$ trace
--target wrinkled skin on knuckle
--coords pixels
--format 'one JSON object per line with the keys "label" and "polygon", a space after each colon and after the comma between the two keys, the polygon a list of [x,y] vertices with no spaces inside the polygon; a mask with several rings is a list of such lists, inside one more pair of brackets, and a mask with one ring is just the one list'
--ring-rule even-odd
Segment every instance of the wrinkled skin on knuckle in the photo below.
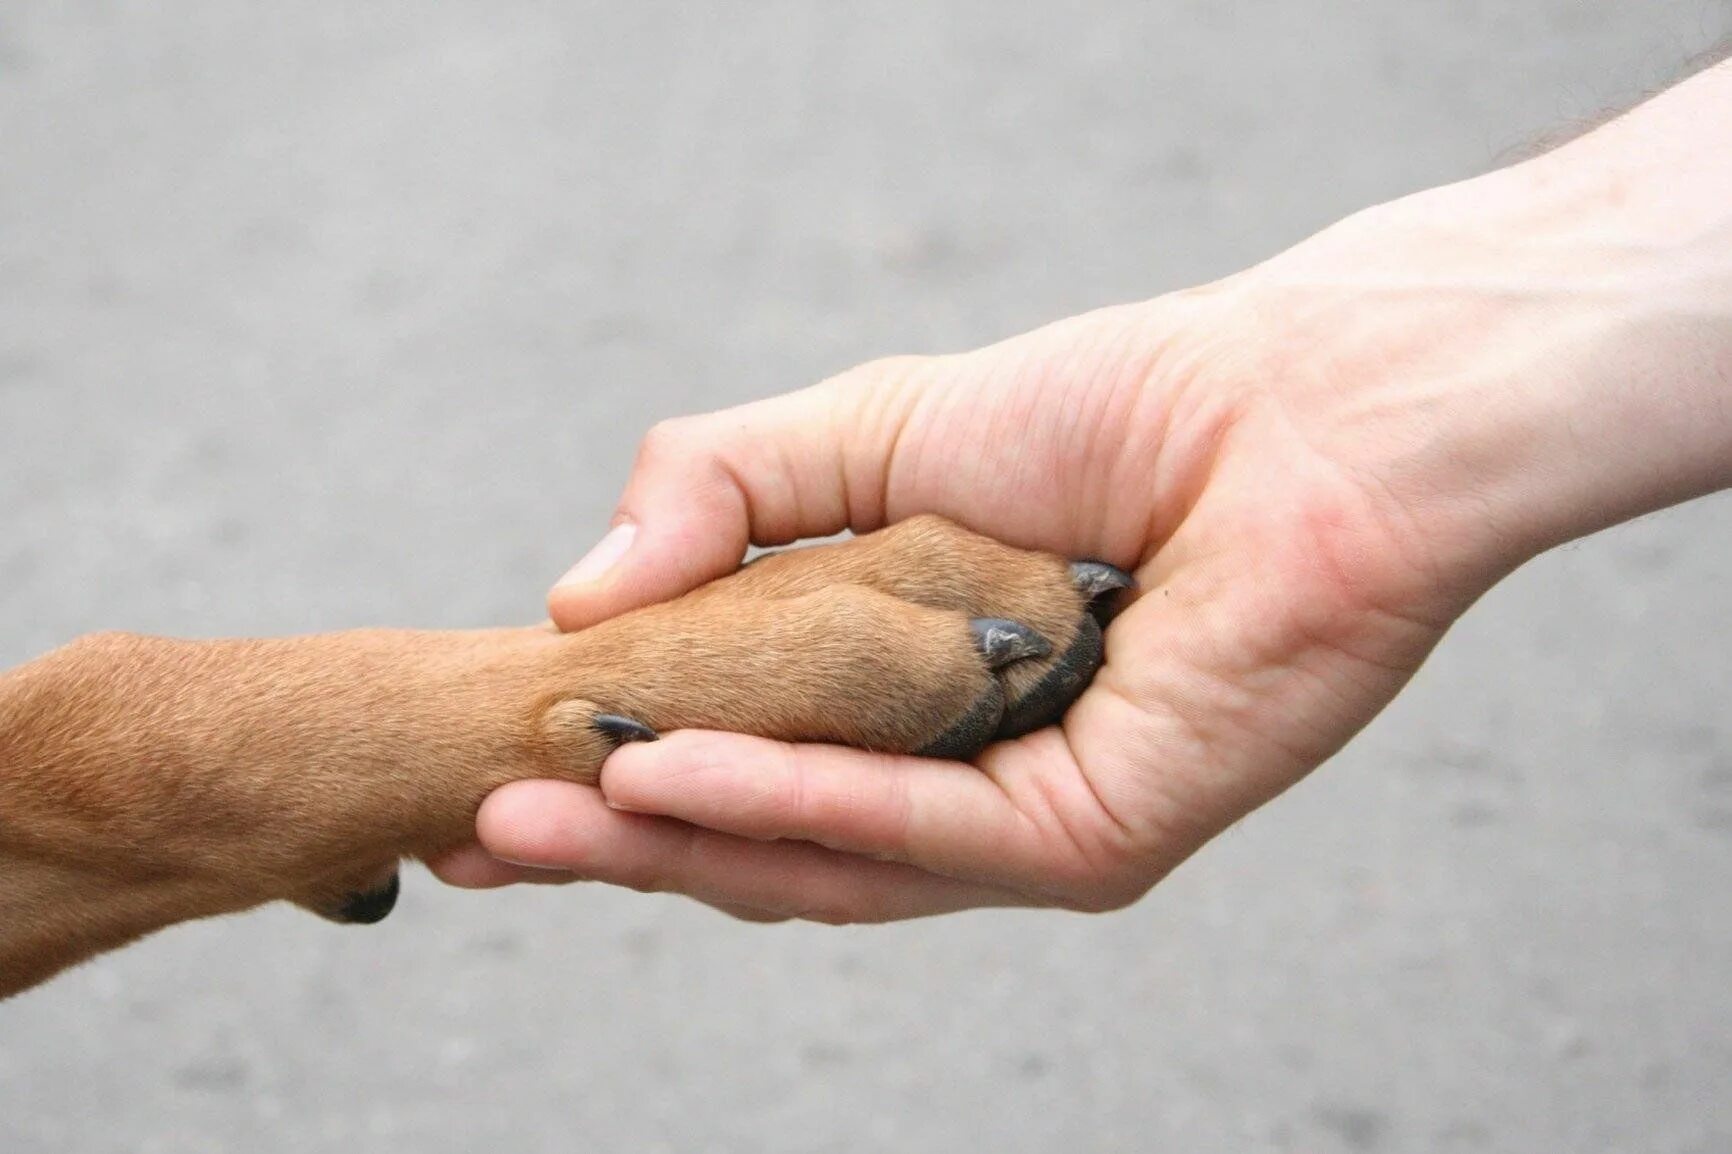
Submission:
{"label": "wrinkled skin on knuckle", "polygon": [[[769,762],[762,775],[762,785],[754,798],[767,831],[799,830],[810,828],[816,815],[812,814],[810,794],[803,787],[803,771],[795,745],[785,742],[772,742],[766,749]],[[706,766],[701,764],[695,768],[700,775],[707,771],[728,772],[728,766],[717,764]]]}
{"label": "wrinkled skin on knuckle", "polygon": [[653,469],[682,463],[705,443],[701,417],[683,416],[660,420],[650,427],[641,438],[637,454],[637,463],[640,468]]}

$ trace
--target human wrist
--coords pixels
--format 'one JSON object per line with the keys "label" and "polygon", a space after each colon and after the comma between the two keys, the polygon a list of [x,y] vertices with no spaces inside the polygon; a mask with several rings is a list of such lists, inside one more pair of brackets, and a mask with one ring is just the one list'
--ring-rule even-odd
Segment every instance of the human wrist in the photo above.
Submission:
{"label": "human wrist", "polygon": [[1558,543],[1732,484],[1732,163],[1709,144],[1732,135],[1732,73],[1723,67],[1681,86],[1615,123],[1538,160],[1367,210],[1269,262],[1246,278],[1259,309],[1258,327],[1280,330],[1273,374],[1297,385],[1297,401],[1329,453],[1390,497],[1398,515],[1429,540],[1437,569],[1472,596],[1530,557]]}

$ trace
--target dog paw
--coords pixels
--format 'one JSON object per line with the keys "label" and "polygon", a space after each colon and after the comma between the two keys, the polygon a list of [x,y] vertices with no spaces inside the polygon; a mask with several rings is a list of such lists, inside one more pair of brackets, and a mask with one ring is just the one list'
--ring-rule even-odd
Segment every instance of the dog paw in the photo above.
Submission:
{"label": "dog paw", "polygon": [[1088,685],[1104,658],[1103,624],[1109,620],[1116,593],[1134,587],[1134,579],[1124,571],[1103,562],[1072,562],[1068,571],[1072,585],[1083,602],[1083,611],[1076,617],[1070,641],[1063,650],[1045,661],[1016,672],[1018,683],[995,735],[1000,739],[1020,736],[1058,722],[1062,715]]}
{"label": "dog paw", "polygon": [[788,740],[829,742],[885,751],[968,760],[988,744],[1055,723],[1087,686],[1104,657],[1101,625],[1132,578],[1111,565],[1013,549],[934,517],[921,517],[851,541],[772,554],[675,602],[638,611],[569,638],[561,676],[572,688],[572,697],[556,697],[543,714],[541,732],[565,765],[586,778],[618,744],[679,728],[716,728]]}

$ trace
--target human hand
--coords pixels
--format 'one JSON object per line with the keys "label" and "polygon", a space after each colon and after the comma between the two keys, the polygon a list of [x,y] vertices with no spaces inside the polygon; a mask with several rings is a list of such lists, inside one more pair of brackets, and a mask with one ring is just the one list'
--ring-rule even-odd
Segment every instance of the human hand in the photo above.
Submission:
{"label": "human hand", "polygon": [[[1089,314],[969,354],[875,362],[800,393],[657,427],[644,442],[612,535],[549,598],[555,623],[572,630],[731,572],[750,543],[769,545],[935,512],[1009,543],[1133,568],[1142,592],[1107,631],[1107,663],[1060,726],[989,748],[975,767],[692,731],[620,750],[605,764],[599,791],[553,782],[516,782],[491,796],[477,818],[481,845],[440,863],[445,880],[468,885],[583,877],[688,894],[746,918],[880,921],[984,905],[1053,905],[1098,911],[1132,902],[1200,845],[1330,756],[1391,699],[1459,613],[1508,570],[1559,541],[1728,482],[1726,418],[1700,384],[1728,365],[1725,262],[1697,259],[1725,222],[1726,167],[1675,140],[1674,168],[1695,164],[1705,195],[1680,205],[1633,179],[1632,155],[1652,166],[1658,126],[1649,108],[1537,162],[1371,210],[1248,272],[1206,288]],[[1657,372],[1685,382],[1658,404],[1621,386]],[[1665,243],[1693,212],[1705,223],[1687,262]],[[1601,195],[1609,182],[1624,187],[1615,209]]]}
{"label": "human hand", "polygon": [[[1143,594],[1108,630],[1107,664],[1061,727],[990,749],[975,768],[831,748],[797,748],[721,733],[680,733],[622,750],[605,765],[600,792],[546,781],[501,789],[480,812],[481,843],[500,858],[643,888],[674,889],[756,916],[872,921],[984,904],[1049,903],[1099,909],[1130,902],[1207,838],[1320,762],[1385,703],[1472,594],[1431,581],[1441,543],[1424,539],[1357,461],[1320,455],[1314,444],[1353,389],[1297,373],[1278,349],[1247,344],[1245,287],[1232,286],[1084,316],[972,355],[873,363],[811,390],[725,413],[671,422],[650,433],[620,507],[632,545],[606,574],[555,590],[550,609],[561,628],[579,628],[734,569],[745,547],[884,524],[929,510],[1011,543],[1135,567]],[[476,885],[536,875],[473,854],[444,865],[447,879]]]}

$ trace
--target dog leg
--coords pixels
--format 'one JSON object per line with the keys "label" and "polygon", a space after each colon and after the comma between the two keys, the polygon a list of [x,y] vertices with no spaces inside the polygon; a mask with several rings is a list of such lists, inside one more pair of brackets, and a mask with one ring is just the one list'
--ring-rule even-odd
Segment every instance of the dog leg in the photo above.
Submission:
{"label": "dog leg", "polygon": [[171,923],[288,899],[334,921],[375,922],[391,910],[400,858],[430,856],[468,839],[479,802],[499,784],[537,776],[591,782],[613,748],[677,728],[698,727],[967,759],[988,743],[1056,720],[1102,660],[1097,613],[1130,579],[1115,569],[1007,548],[936,518],[919,518],[859,540],[774,555],[676,601],[636,611],[567,637],[539,629],[464,632],[364,631],[275,640],[187,642],[113,634],[86,638],[0,677],[0,997],[26,987],[77,961]]}

